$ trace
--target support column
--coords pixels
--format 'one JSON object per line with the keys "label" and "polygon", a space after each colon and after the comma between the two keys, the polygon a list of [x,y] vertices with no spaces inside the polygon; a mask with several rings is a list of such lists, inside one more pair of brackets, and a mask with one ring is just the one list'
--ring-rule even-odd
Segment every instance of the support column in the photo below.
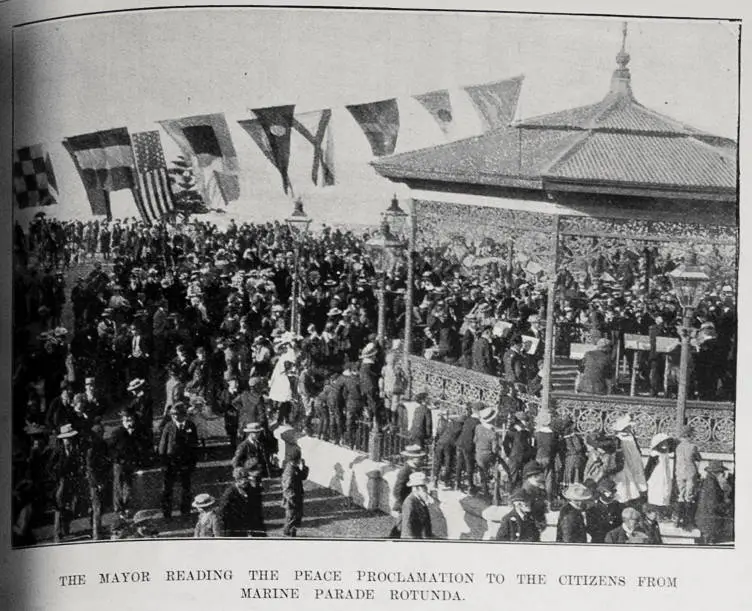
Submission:
{"label": "support column", "polygon": [[410,198],[409,203],[409,236],[407,256],[407,276],[405,298],[405,319],[404,342],[404,359],[406,365],[407,363],[407,356],[411,354],[412,350],[412,332],[413,320],[415,272],[415,247],[417,227],[414,199]]}
{"label": "support column", "polygon": [[681,330],[681,351],[676,410],[676,432],[678,437],[684,425],[685,417],[687,394],[687,388],[689,383],[688,374],[689,359],[690,337],[690,329],[693,312],[691,308],[686,308],[684,313],[683,326]]}
{"label": "support column", "polygon": [[557,279],[559,232],[559,217],[555,216],[553,227],[553,234],[554,244],[551,256],[551,266],[549,273],[547,292],[546,323],[543,371],[543,384],[541,406],[541,410],[550,411],[552,407],[551,402],[553,354],[555,341],[554,334],[554,320],[555,298]]}
{"label": "support column", "polygon": [[385,294],[385,278],[386,272],[380,274],[378,294],[378,310],[377,333],[377,337],[381,345],[384,346],[385,332],[386,305]]}
{"label": "support column", "polygon": [[294,254],[294,268],[292,272],[293,283],[292,290],[292,298],[290,322],[290,331],[295,334],[297,331],[298,303],[299,271],[300,245],[296,242]]}

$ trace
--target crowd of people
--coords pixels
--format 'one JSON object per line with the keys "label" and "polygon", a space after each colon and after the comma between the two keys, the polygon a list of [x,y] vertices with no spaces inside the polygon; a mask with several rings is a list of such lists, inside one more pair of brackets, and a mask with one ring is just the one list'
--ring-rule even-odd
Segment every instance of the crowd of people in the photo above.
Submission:
{"label": "crowd of people", "polygon": [[[102,537],[101,519],[105,490],[113,489],[112,505],[124,525],[143,522],[131,500],[135,472],[158,463],[163,469],[162,518],[172,517],[174,485],[181,484],[180,513],[201,510],[200,532],[258,532],[262,481],[281,472],[289,493],[287,534],[294,534],[302,513],[302,484],[306,471],[302,457],[289,456],[284,465],[275,464],[274,426],[291,423],[327,441],[357,447],[358,426],[364,421],[385,431],[396,431],[405,442],[433,455],[432,487],[438,479],[497,500],[521,486],[531,458],[545,463],[547,503],[554,503],[573,485],[600,481],[584,475],[591,440],[580,439],[566,420],[550,425],[557,446],[536,444],[538,433],[517,394],[540,394],[543,340],[532,347],[526,338],[544,340],[545,292],[526,270],[465,270],[438,248],[416,252],[412,346],[419,354],[503,378],[507,389],[498,406],[472,406],[458,419],[445,414],[434,431],[428,395],[415,393],[412,419],[406,416],[407,377],[400,363],[401,341],[386,343],[377,338],[378,276],[364,250],[368,236],[330,228],[305,236],[296,261],[294,237],[283,223],[229,225],[223,230],[203,221],[165,222],[149,226],[136,221],[68,222],[38,218],[27,229],[15,228],[13,415],[15,504],[19,544],[29,543],[35,521],[51,504],[55,514],[55,538],[62,539],[83,504],[92,516],[92,536]],[[595,374],[590,358],[583,361],[582,392],[610,392],[611,386],[592,383],[595,378],[611,379],[608,362],[625,331],[670,336],[677,310],[666,289],[656,282],[658,296],[630,297],[624,286],[610,291],[601,279],[590,288],[600,291],[588,301],[562,276],[562,298],[557,305],[557,342],[595,343],[609,357]],[[735,304],[730,286],[710,290],[705,308],[695,314],[703,339],[695,344],[695,393],[702,398],[723,398],[733,391]],[[213,423],[220,420],[233,451],[233,487],[222,499],[193,498],[191,479]],[[401,262],[387,275],[385,337],[403,338],[407,268]],[[640,364],[642,377],[656,390],[662,360],[649,352]],[[299,332],[291,331],[291,300],[294,282],[299,282]],[[66,288],[65,274],[88,264],[92,269]],[[256,505],[227,510],[239,498]],[[107,430],[115,415],[119,426]],[[64,327],[65,307],[72,311]],[[232,518],[238,510],[247,518]]]}

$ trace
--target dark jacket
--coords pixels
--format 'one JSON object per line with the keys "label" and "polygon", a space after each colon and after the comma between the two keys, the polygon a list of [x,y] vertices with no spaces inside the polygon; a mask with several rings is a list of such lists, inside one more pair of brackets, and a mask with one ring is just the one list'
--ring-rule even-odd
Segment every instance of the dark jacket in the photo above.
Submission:
{"label": "dark jacket", "polygon": [[493,374],[494,370],[493,365],[491,345],[489,341],[483,336],[477,338],[473,344],[472,351],[472,369],[481,373],[488,374]]}
{"label": "dark jacket", "polygon": [[603,543],[607,533],[620,526],[622,522],[621,515],[624,505],[618,501],[614,501],[610,503],[605,503],[597,501],[586,509],[587,523],[587,530],[591,537],[591,543]]}
{"label": "dark jacket", "polygon": [[702,534],[704,542],[710,544],[722,541],[726,532],[728,532],[727,521],[732,519],[729,515],[729,507],[726,502],[724,493],[717,479],[711,475],[707,475],[702,481],[698,497],[695,521]]}
{"label": "dark jacket", "polygon": [[158,449],[158,454],[173,465],[183,468],[193,469],[196,465],[197,459],[198,436],[195,424],[189,420],[185,420],[181,430],[174,421],[168,422],[163,429]]}
{"label": "dark jacket", "polygon": [[263,516],[262,489],[259,485],[255,487],[245,486],[242,493],[235,484],[231,484],[225,490],[220,499],[218,512],[224,527],[223,537],[267,536]]}
{"label": "dark jacket", "polygon": [[570,543],[587,543],[587,536],[585,520],[583,516],[583,512],[568,503],[561,508],[557,525],[557,532],[556,541]]}
{"label": "dark jacket", "polygon": [[433,434],[433,424],[431,411],[426,405],[419,405],[415,410],[408,434],[411,443],[419,444],[423,446],[429,442]]}
{"label": "dark jacket", "polygon": [[120,426],[112,432],[109,442],[110,450],[110,455],[112,462],[120,465],[127,471],[131,472],[137,470],[140,464],[144,444],[142,439],[136,431],[130,433],[122,426]]}
{"label": "dark jacket", "polygon": [[282,493],[282,502],[285,507],[292,508],[301,508],[303,504],[304,494],[303,482],[307,479],[309,472],[308,466],[299,467],[289,460],[284,467],[281,479]]}
{"label": "dark jacket", "polygon": [[429,539],[433,537],[432,532],[430,514],[429,510],[426,504],[411,493],[405,500],[402,507],[402,519],[401,538],[416,539]]}
{"label": "dark jacket", "polygon": [[393,511],[401,511],[403,503],[411,491],[407,484],[408,481],[411,474],[416,471],[413,467],[408,464],[404,464],[398,472],[395,480],[393,496],[394,496],[394,502],[392,508]]}
{"label": "dark jacket", "polygon": [[457,439],[457,447],[467,451],[474,451],[474,436],[475,428],[481,423],[476,417],[468,417],[464,422],[461,433]]}
{"label": "dark jacket", "polygon": [[500,523],[496,537],[496,541],[532,542],[536,542],[540,541],[540,532],[535,520],[529,512],[523,517],[518,514],[516,510],[512,510],[503,517]]}

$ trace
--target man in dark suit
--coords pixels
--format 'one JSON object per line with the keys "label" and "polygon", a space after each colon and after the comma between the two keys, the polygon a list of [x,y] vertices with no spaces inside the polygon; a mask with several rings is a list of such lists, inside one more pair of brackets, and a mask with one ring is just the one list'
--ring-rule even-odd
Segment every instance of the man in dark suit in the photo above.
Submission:
{"label": "man in dark suit", "polygon": [[219,513],[224,528],[223,537],[266,537],[266,530],[263,517],[262,487],[260,483],[261,470],[258,464],[249,463],[249,468],[237,467],[233,468],[233,475],[234,483],[230,484],[224,491],[219,502]]}
{"label": "man in dark suit", "polygon": [[623,544],[630,543],[639,523],[641,515],[637,510],[631,507],[626,507],[622,512],[622,524],[616,528],[608,532],[605,536],[604,543],[609,544]]}
{"label": "man in dark suit", "polygon": [[727,523],[734,518],[730,515],[733,505],[729,501],[724,490],[724,477],[728,470],[721,461],[713,460],[705,467],[706,475],[700,486],[695,517],[695,522],[702,535],[703,543],[707,545],[715,544],[723,541],[728,530]]}
{"label": "man in dark suit", "polygon": [[428,395],[424,392],[420,392],[415,395],[415,400],[418,404],[415,408],[408,433],[409,443],[418,445],[424,448],[429,445],[433,434],[433,422],[431,410],[428,406]]}
{"label": "man in dark suit", "polygon": [[511,495],[510,499],[513,509],[502,518],[496,537],[496,541],[527,542],[536,542],[540,541],[540,531],[536,522],[531,513],[531,500],[528,494],[521,489]]}
{"label": "man in dark suit", "polygon": [[557,532],[556,541],[567,543],[587,543],[587,528],[585,518],[584,507],[586,502],[592,499],[592,493],[585,485],[577,483],[573,483],[564,491],[563,496],[569,502],[561,508],[557,525]]}
{"label": "man in dark suit", "polygon": [[134,475],[140,464],[144,440],[139,436],[136,426],[136,419],[134,413],[126,409],[121,412],[121,425],[113,431],[109,441],[110,449],[110,455],[113,466],[113,504],[114,510],[123,519],[127,518],[131,497]]}
{"label": "man in dark suit", "polygon": [[492,375],[494,372],[491,343],[490,339],[492,327],[487,325],[473,344],[472,353],[472,369],[481,373]]}
{"label": "man in dark suit", "polygon": [[172,497],[174,485],[179,478],[182,491],[181,495],[180,510],[182,515],[190,515],[192,497],[191,490],[191,476],[197,461],[198,434],[195,424],[187,418],[185,405],[179,402],[171,408],[172,420],[166,424],[162,432],[158,450],[164,466],[163,477],[163,491],[161,501],[163,515],[165,519],[170,519],[172,512]]}
{"label": "man in dark suit", "polygon": [[427,490],[427,478],[425,473],[419,471],[411,474],[407,484],[410,491],[403,504],[402,511],[401,532],[400,537],[406,539],[428,539],[433,538],[430,514],[428,506],[433,501]]}
{"label": "man in dark suit", "polygon": [[622,513],[624,506],[615,499],[616,486],[611,478],[606,477],[598,482],[596,492],[598,496],[597,500],[588,507],[586,511],[588,534],[590,534],[592,543],[603,543],[607,533],[619,527],[622,521]]}
{"label": "man in dark suit", "polygon": [[249,422],[242,431],[247,435],[245,440],[239,444],[232,459],[232,468],[243,467],[247,469],[254,465],[258,465],[261,477],[270,477],[271,475],[267,450],[262,440],[262,436],[264,429],[260,423],[256,422]]}
{"label": "man in dark suit", "polygon": [[433,465],[433,471],[432,475],[434,487],[438,486],[439,477],[443,474],[443,481],[446,486],[450,485],[452,471],[456,450],[456,442],[462,430],[465,421],[468,416],[464,414],[459,416],[450,416],[444,429],[438,435],[434,450]]}
{"label": "man in dark suit", "polygon": [[455,488],[462,491],[462,484],[463,470],[466,474],[469,492],[473,492],[474,489],[473,478],[475,470],[475,447],[474,440],[475,428],[480,424],[480,420],[473,415],[475,411],[479,411],[485,407],[482,403],[467,404],[466,411],[466,417],[464,421],[462,429],[457,439],[456,448],[455,475]]}

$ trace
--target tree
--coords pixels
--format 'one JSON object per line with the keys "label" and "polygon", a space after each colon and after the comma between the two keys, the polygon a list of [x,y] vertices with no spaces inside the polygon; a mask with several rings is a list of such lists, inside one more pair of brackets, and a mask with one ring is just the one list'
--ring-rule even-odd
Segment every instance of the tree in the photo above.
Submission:
{"label": "tree", "polygon": [[190,161],[182,155],[172,162],[172,167],[168,171],[171,183],[176,213],[191,214],[199,214],[208,212],[202,196],[198,191],[197,187],[197,183],[192,165]]}

